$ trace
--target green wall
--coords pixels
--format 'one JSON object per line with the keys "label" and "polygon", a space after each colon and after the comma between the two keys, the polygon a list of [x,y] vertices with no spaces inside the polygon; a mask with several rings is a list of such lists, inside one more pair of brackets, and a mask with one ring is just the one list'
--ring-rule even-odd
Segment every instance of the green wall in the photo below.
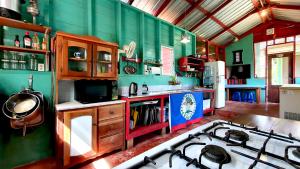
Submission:
{"label": "green wall", "polygon": [[[94,35],[104,40],[118,43],[121,49],[125,43],[126,44],[133,40],[137,43],[136,55],[143,60],[151,59],[160,60],[160,45],[165,45],[170,47],[174,47],[175,62],[182,56],[195,53],[196,39],[194,34],[188,33],[192,42],[186,45],[180,43],[180,38],[185,30],[166,22],[156,18],[135,8],[116,0],[43,0],[39,2],[40,15],[38,18],[38,23],[52,27],[52,36],[57,31],[63,31],[76,34],[89,35]],[[0,168],[5,169],[46,158],[54,155],[54,112],[47,109],[45,123],[38,127],[28,130],[27,134],[24,138],[19,130],[13,130],[9,128],[8,120],[0,114]],[[52,103],[52,76],[51,72],[16,71],[9,70],[0,70],[0,93],[10,95],[18,91],[27,86],[27,79],[29,74],[33,74],[34,80],[34,89],[43,92],[48,103]],[[119,82],[119,86],[127,86],[131,81],[135,81],[141,84],[145,82],[149,85],[162,85],[167,84],[171,77],[163,76],[143,75],[143,64],[138,65],[138,75],[127,75],[120,71]],[[0,30],[0,37],[4,42],[5,45],[12,45],[15,34],[20,34],[20,41],[26,31],[9,28],[5,28]],[[183,84],[198,84],[198,78],[180,78]],[[26,5],[23,5],[21,10],[22,14],[22,20],[32,21],[31,17],[26,11]],[[121,61],[121,70],[125,63]],[[53,108],[53,106],[48,107]]]}
{"label": "green wall", "polygon": [[[243,50],[242,56],[243,60],[243,64],[251,64],[251,78],[249,79],[247,79],[247,85],[265,85],[265,79],[263,78],[254,78],[254,61],[253,38],[253,34],[250,34],[242,39],[230,45],[225,49],[226,53],[226,66],[231,66],[233,62],[233,53],[231,52],[238,50]],[[261,92],[261,101],[264,102],[265,100],[265,90],[264,88]]]}

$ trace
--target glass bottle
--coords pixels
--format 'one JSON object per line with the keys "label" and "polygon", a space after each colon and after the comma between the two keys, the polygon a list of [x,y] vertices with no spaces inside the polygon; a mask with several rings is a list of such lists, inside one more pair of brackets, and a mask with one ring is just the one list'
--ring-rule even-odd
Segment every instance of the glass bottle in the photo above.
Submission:
{"label": "glass bottle", "polygon": [[20,47],[19,35],[15,35],[14,46],[16,47]]}
{"label": "glass bottle", "polygon": [[23,47],[26,48],[32,48],[32,40],[30,36],[29,32],[26,32],[23,38]]}
{"label": "glass bottle", "polygon": [[34,33],[33,40],[32,41],[33,49],[39,50],[40,49],[40,45],[39,38],[37,33]]}

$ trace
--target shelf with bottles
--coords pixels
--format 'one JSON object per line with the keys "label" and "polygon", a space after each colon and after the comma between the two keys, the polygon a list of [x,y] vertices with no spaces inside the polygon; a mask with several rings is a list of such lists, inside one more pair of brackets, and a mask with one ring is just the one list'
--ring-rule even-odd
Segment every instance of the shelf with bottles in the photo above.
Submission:
{"label": "shelf with bottles", "polygon": [[18,70],[41,71],[49,71],[49,66],[48,68],[49,63],[49,59],[50,58],[39,55],[34,54],[30,54],[15,52],[0,52],[0,69],[5,70]]}

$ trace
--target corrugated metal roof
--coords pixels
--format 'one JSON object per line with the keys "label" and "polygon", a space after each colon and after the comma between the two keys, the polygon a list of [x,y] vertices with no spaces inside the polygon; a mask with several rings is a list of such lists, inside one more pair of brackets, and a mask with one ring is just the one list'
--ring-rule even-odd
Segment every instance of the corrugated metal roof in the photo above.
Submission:
{"label": "corrugated metal roof", "polygon": [[161,5],[164,1],[165,0],[134,0],[132,4],[132,6],[133,6],[142,10],[148,13],[152,14],[154,10],[157,10]]}
{"label": "corrugated metal roof", "polygon": [[283,20],[293,21],[296,22],[300,22],[300,10],[285,9],[273,8],[273,11],[272,9],[275,18]]}
{"label": "corrugated metal roof", "polygon": [[270,0],[271,3],[273,3],[285,5],[300,5],[300,0]]}
{"label": "corrugated metal roof", "polygon": [[190,4],[184,0],[172,0],[169,4],[161,13],[158,17],[162,19],[172,23],[172,22],[187,10],[190,6]]}
{"label": "corrugated metal roof", "polygon": [[205,9],[206,10],[211,12],[212,10],[216,8],[220,5],[223,4],[221,3],[225,1],[223,0],[205,0],[201,5],[201,7]]}
{"label": "corrugated metal roof", "polygon": [[204,14],[200,12],[196,9],[194,11],[179,23],[178,26],[185,28],[184,27],[189,30],[198,22],[204,17]]}
{"label": "corrugated metal roof", "polygon": [[253,5],[251,0],[234,0],[228,4],[214,15],[215,17],[221,21],[226,25],[228,25],[232,23],[243,16],[255,7]]}
{"label": "corrugated metal roof", "polygon": [[238,34],[239,35],[241,35],[252,28],[262,23],[261,19],[258,13],[255,13],[251,15],[246,18],[231,28],[231,30]]}
{"label": "corrugated metal roof", "polygon": [[213,21],[214,20],[209,19],[205,21],[202,26],[201,26],[194,32],[197,34],[201,37],[208,39],[217,32],[221,31],[222,29],[222,27]]}
{"label": "corrugated metal roof", "polygon": [[213,40],[212,40],[213,42],[218,44],[223,45],[232,40],[235,38],[232,34],[226,31],[226,32],[223,33],[219,36]]}
{"label": "corrugated metal roof", "polygon": [[[225,30],[220,25],[224,24],[224,25],[228,26],[243,17],[255,8],[253,4],[252,0],[233,0],[216,13],[214,15],[215,18],[219,20],[219,22],[215,21],[210,18],[200,25],[194,32],[198,35],[204,38],[208,39],[219,32]],[[173,22],[181,15],[191,6],[187,0],[172,0],[166,7],[159,15],[158,17],[162,19],[171,23]],[[249,30],[254,27],[262,23],[259,14],[256,13],[249,16],[243,20],[233,26],[233,27],[229,29],[238,35],[241,35]],[[291,21],[300,22],[300,10],[286,9],[282,9],[273,7],[273,14],[276,19],[286,20]],[[132,6],[136,7],[146,12],[151,13],[159,9],[165,0],[133,0]],[[197,23],[207,16],[198,9],[194,9],[191,13],[184,18],[178,25],[183,28],[189,30]],[[213,11],[225,1],[223,0],[204,0],[199,6],[209,12]],[[224,44],[234,37],[230,32],[223,32],[220,36],[216,37],[213,41],[220,44]],[[296,5],[300,6],[300,0],[270,0],[270,4],[292,5]],[[130,0],[120,0],[126,3]],[[192,0],[189,2],[196,1]]]}

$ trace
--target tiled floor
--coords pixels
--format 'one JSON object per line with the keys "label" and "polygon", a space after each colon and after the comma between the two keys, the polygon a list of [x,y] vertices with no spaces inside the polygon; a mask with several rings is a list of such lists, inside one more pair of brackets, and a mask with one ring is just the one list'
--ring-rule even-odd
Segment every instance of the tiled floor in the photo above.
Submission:
{"label": "tiled floor", "polygon": [[[138,142],[134,147],[124,151],[120,151],[114,152],[104,157],[98,158],[85,163],[75,168],[86,169],[92,169],[96,168],[103,169],[108,169],[113,167],[139,154],[172,138],[177,136],[198,126],[214,120],[219,119],[230,120],[246,114],[251,114],[264,115],[274,117],[279,117],[279,104],[254,104],[235,102],[226,102],[226,108],[216,110],[215,115],[211,116],[206,116],[199,124],[192,125],[185,129],[180,130],[175,133],[173,133],[162,136],[158,134],[150,134],[143,138],[142,141],[137,140]],[[50,158],[39,164],[27,165],[29,166],[18,168],[21,169],[35,169],[39,168],[48,169],[56,169],[54,162],[54,158]]]}

